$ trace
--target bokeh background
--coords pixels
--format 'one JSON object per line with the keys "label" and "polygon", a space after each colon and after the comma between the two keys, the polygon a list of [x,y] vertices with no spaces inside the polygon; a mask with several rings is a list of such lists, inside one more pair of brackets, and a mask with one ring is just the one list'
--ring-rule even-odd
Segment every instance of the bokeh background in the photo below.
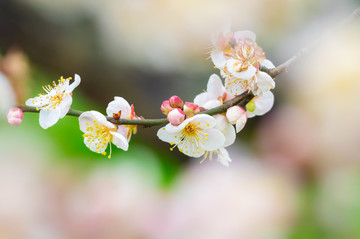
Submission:
{"label": "bokeh background", "polygon": [[157,128],[140,129],[132,138],[129,151],[114,150],[112,159],[91,152],[85,147],[76,117],[66,117],[46,131],[39,127],[37,114],[27,113],[20,127],[8,127],[5,116],[7,107],[15,102],[20,103],[41,92],[41,86],[56,80],[61,76],[68,77],[76,73],[82,77],[82,82],[73,95],[73,109],[105,111],[107,104],[116,96],[122,96],[135,105],[136,113],[150,119],[162,117],[159,109],[161,102],[176,94],[186,101],[190,101],[205,88],[209,76],[217,71],[208,58],[211,45],[211,34],[231,23],[232,30],[253,30],[257,35],[257,41],[271,61],[278,65],[318,38],[357,8],[360,2],[353,0],[239,0],[212,1],[198,0],[167,1],[163,0],[0,0],[0,136],[0,238],[8,239],[118,238],[195,239],[279,239],[360,238],[360,43],[360,21],[327,36],[307,57],[276,79],[275,106],[267,115],[249,120],[244,130],[238,134],[237,141],[229,149],[233,161],[228,169],[213,161],[206,161],[200,165],[200,159],[189,159],[177,152],[169,152],[169,145],[156,139]]}

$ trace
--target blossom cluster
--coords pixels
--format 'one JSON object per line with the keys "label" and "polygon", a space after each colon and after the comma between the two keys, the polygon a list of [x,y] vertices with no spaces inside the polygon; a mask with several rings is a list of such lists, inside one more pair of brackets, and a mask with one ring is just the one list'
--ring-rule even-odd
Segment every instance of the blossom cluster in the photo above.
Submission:
{"label": "blossom cluster", "polygon": [[[226,148],[235,142],[236,136],[244,127],[248,118],[264,114],[272,108],[274,101],[274,95],[269,91],[275,87],[275,83],[271,76],[260,70],[260,65],[269,68],[274,68],[273,64],[265,58],[264,51],[255,43],[255,34],[249,31],[221,33],[214,41],[214,46],[211,52],[211,58],[216,68],[218,68],[225,84],[219,76],[215,74],[211,75],[208,82],[206,91],[197,95],[192,102],[184,102],[179,96],[173,96],[163,102],[160,110],[167,116],[168,124],[158,130],[157,135],[160,140],[170,143],[170,150],[176,148],[189,157],[202,158],[201,162],[207,159],[211,160],[215,158],[223,165],[228,166],[231,160]],[[83,133],[84,143],[91,151],[111,157],[112,149],[112,144],[123,150],[128,150],[131,135],[136,133],[138,126],[122,124],[121,119],[140,120],[144,119],[135,114],[133,105],[130,105],[123,97],[114,97],[106,109],[107,117],[96,111],[85,111],[79,117],[80,129]],[[70,77],[66,79],[62,77],[51,85],[43,86],[45,93],[27,100],[25,105],[34,107],[39,113],[39,122],[41,127],[46,129],[54,125],[69,112],[72,101],[72,92],[81,82],[80,76],[75,75],[74,80]],[[243,109],[240,105],[231,106],[224,112],[209,116],[205,111],[221,106],[226,102],[244,93],[248,92],[254,96]],[[19,125],[24,117],[20,109],[14,109],[8,112],[8,124]],[[110,144],[109,152],[105,152]]]}

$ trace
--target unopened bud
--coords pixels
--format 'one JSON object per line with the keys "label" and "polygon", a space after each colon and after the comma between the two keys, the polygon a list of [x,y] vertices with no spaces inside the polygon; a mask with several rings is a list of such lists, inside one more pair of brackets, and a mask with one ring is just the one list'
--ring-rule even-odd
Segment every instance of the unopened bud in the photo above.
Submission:
{"label": "unopened bud", "polygon": [[180,109],[176,108],[171,111],[170,112],[167,117],[167,118],[171,124],[176,126],[182,123],[185,119],[185,113]]}
{"label": "unopened bud", "polygon": [[161,106],[161,110],[165,115],[169,115],[167,114],[173,109],[170,105],[169,100],[166,100],[165,102],[164,100]]}
{"label": "unopened bud", "polygon": [[171,107],[174,108],[178,108],[182,109],[184,105],[184,104],[180,97],[176,96],[172,96],[171,98],[170,96],[169,102]]}
{"label": "unopened bud", "polygon": [[7,114],[7,118],[9,125],[16,126],[20,125],[22,121],[24,116],[22,110],[19,108],[13,108],[9,110]]}
{"label": "unopened bud", "polygon": [[186,102],[184,106],[184,111],[186,114],[191,113],[199,113],[200,111],[200,107],[196,104],[188,102]]}
{"label": "unopened bud", "polygon": [[244,109],[242,107],[238,106],[234,106],[227,109],[226,116],[228,120],[231,124],[236,124],[237,121],[244,115],[246,115],[246,113]]}

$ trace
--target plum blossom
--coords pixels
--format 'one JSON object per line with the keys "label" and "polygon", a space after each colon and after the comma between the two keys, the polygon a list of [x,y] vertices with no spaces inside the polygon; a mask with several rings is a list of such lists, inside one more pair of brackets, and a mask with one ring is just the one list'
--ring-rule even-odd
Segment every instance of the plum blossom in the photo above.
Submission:
{"label": "plum blossom", "polygon": [[255,116],[261,116],[265,114],[269,111],[270,111],[273,106],[274,102],[274,96],[272,92],[270,90],[262,95],[258,95],[253,98],[246,106],[247,111],[246,112],[248,118],[251,118]]}
{"label": "plum blossom", "polygon": [[[134,111],[134,105],[130,105],[124,98],[116,96],[113,101],[110,102],[106,110],[108,117],[112,117],[116,120],[121,119],[119,118],[126,119],[140,119],[136,115]],[[129,142],[132,134],[136,134],[137,130],[137,126],[135,125],[119,125],[118,128],[118,132],[119,132],[126,137],[127,141]]]}
{"label": "plum blossom", "polygon": [[207,151],[213,151],[218,149],[224,145],[225,139],[223,133],[219,130],[214,128],[216,124],[216,120],[212,117],[208,115],[203,114],[197,115],[187,119],[179,125],[175,126],[170,123],[163,127],[158,130],[157,135],[161,140],[170,143],[172,151],[174,147],[178,147],[179,151],[183,153],[188,156],[197,158],[202,156]]}
{"label": "plum blossom", "polygon": [[46,94],[40,94],[34,98],[31,98],[26,101],[26,105],[36,107],[36,109],[40,111],[39,122],[42,128],[46,129],[56,124],[58,120],[64,117],[68,112],[72,103],[72,91],[80,84],[81,80],[79,75],[75,74],[74,81],[71,85],[70,83],[71,77],[64,79],[62,76],[58,81],[57,85],[54,80],[53,86],[42,86]]}
{"label": "plum blossom", "polygon": [[228,93],[223,85],[221,80],[219,76],[215,74],[212,74],[209,79],[207,86],[207,90],[204,92],[197,95],[194,100],[194,103],[206,109],[210,109],[219,106],[223,104],[223,102],[231,99],[235,97],[233,95]]}
{"label": "plum blossom", "polygon": [[250,31],[239,31],[234,33],[230,32],[223,34],[221,34],[215,44],[215,48],[211,51],[211,58],[217,68],[221,70],[221,74],[225,79],[225,88],[232,94],[239,95],[246,91],[250,90],[255,95],[261,94],[275,87],[275,83],[271,77],[267,73],[259,71],[260,65],[264,65],[268,68],[272,68],[272,63],[265,59],[265,54],[260,46],[255,43],[256,37],[254,33]]}
{"label": "plum blossom", "polygon": [[83,135],[85,144],[91,151],[105,155],[107,155],[105,151],[109,143],[110,145],[110,152],[108,156],[110,159],[112,152],[111,143],[117,147],[126,151],[128,150],[128,141],[126,137],[121,133],[123,133],[120,127],[108,121],[106,117],[100,113],[96,111],[88,111],[81,114],[79,118],[80,130],[85,133]]}

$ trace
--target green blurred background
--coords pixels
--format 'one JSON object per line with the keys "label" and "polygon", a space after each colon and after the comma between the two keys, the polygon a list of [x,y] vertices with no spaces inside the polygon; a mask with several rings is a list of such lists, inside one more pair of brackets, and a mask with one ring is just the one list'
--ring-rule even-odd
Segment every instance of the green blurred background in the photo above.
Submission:
{"label": "green blurred background", "polygon": [[[146,118],[163,118],[160,109],[161,102],[176,94],[186,101],[190,101],[205,88],[209,75],[218,72],[208,58],[211,47],[211,34],[231,23],[232,30],[253,30],[257,36],[257,42],[264,50],[268,59],[278,65],[293,55],[354,11],[360,2],[352,0],[284,0],[224,1],[102,0],[0,0],[0,71],[5,74],[7,83],[0,82],[0,229],[0,238],[55,238],[136,238],[279,239],[360,238],[360,114],[358,86],[360,87],[360,25],[359,21],[327,37],[310,55],[276,79],[275,106],[266,116],[250,119],[229,150],[233,162],[228,169],[215,161],[206,161],[201,165],[199,159],[189,159],[178,152],[169,152],[169,145],[156,138],[157,128],[139,128],[137,135],[133,135],[127,153],[116,148],[111,159],[94,153],[86,148],[76,117],[66,117],[45,131],[38,125],[38,114],[26,113],[22,124],[18,127],[10,127],[6,121],[6,103],[13,95],[19,104],[41,92],[41,87],[63,76],[68,77],[78,73],[83,80],[73,93],[73,109],[105,111],[107,104],[116,96],[122,96],[135,106],[136,113]],[[4,85],[11,84],[11,93]]]}

